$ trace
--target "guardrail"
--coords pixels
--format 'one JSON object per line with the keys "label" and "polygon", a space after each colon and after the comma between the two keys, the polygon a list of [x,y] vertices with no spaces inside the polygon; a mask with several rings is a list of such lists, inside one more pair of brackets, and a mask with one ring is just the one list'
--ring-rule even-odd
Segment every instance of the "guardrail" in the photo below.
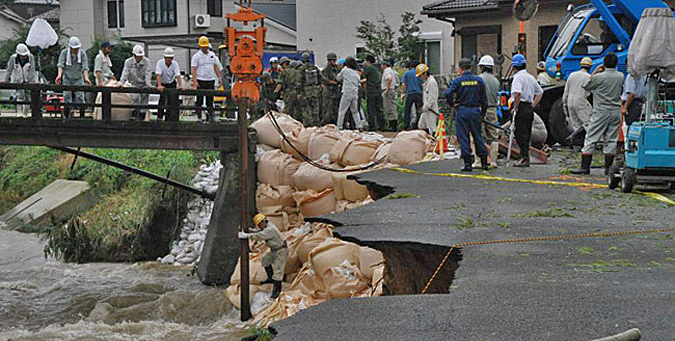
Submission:
{"label": "guardrail", "polygon": [[[196,110],[202,108],[201,105],[187,106],[169,106],[168,103],[178,103],[178,96],[196,96],[201,95],[230,97],[231,92],[227,90],[223,91],[215,90],[193,89],[184,90],[180,89],[165,88],[162,92],[155,88],[145,87],[141,88],[135,87],[115,87],[83,86],[18,83],[0,83],[0,89],[30,91],[30,101],[13,101],[0,100],[0,104],[19,105],[30,105],[32,120],[39,120],[43,118],[43,105],[54,105],[68,110],[72,108],[102,108],[102,121],[112,121],[112,108],[133,109],[165,109],[167,116],[167,121],[178,121],[180,110]],[[43,92],[63,93],[63,91],[101,93],[101,103],[53,103],[43,101]],[[165,105],[134,105],[112,104],[112,93],[153,94],[164,95],[168,98]],[[213,107],[214,112],[223,111],[224,108]]]}

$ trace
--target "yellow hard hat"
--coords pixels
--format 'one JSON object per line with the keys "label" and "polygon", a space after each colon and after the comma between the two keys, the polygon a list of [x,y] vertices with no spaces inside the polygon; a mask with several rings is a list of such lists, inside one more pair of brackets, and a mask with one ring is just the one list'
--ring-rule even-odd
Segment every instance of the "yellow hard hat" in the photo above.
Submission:
{"label": "yellow hard hat", "polygon": [[198,46],[203,48],[204,47],[209,47],[210,42],[208,37],[206,36],[201,36],[198,41]]}
{"label": "yellow hard hat", "polygon": [[254,216],[253,221],[255,226],[258,227],[260,223],[266,219],[266,216],[264,215],[265,214],[259,213]]}
{"label": "yellow hard hat", "polygon": [[416,76],[418,77],[425,72],[426,72],[430,69],[429,68],[426,64],[422,63],[416,67]]}
{"label": "yellow hard hat", "polygon": [[588,57],[583,57],[580,63],[581,67],[582,66],[592,67],[593,63],[592,59]]}

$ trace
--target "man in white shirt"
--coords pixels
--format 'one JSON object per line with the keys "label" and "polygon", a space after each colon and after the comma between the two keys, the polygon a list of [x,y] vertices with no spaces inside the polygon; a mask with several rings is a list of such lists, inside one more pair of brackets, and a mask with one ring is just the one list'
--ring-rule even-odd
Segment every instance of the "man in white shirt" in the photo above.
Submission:
{"label": "man in white shirt", "polygon": [[593,63],[590,58],[584,57],[580,63],[581,69],[572,73],[568,78],[565,87],[562,102],[565,110],[570,120],[570,124],[573,132],[583,127],[585,130],[588,126],[592,112],[592,107],[588,100],[589,92],[583,88],[590,80],[591,76],[589,73]]}
{"label": "man in white shirt", "polygon": [[418,124],[418,128],[424,130],[426,129],[431,135],[435,135],[437,130],[439,108],[438,107],[438,102],[439,92],[437,83],[434,77],[429,75],[429,67],[425,64],[421,63],[416,68],[416,76],[423,81],[423,105],[421,109],[421,115]]}
{"label": "man in white shirt", "polygon": [[393,131],[397,131],[397,121],[398,117],[397,104],[397,89],[399,85],[399,81],[398,76],[392,67],[392,61],[385,59],[381,62],[384,68],[381,83],[381,87],[383,94],[383,99],[385,119],[387,122],[388,130]]}
{"label": "man in white shirt", "polygon": [[[150,61],[147,57],[144,56],[144,51],[142,45],[136,45],[133,49],[133,56],[125,60],[124,66],[120,80],[121,83],[129,82],[135,87],[143,88],[144,87],[151,87],[151,75],[152,71]],[[148,105],[149,97],[149,93],[131,93],[130,97],[132,105]],[[135,114],[135,118],[139,121],[148,120],[149,116],[147,109],[134,109],[132,110]]]}
{"label": "man in white shirt", "polygon": [[94,61],[94,69],[96,84],[98,86],[104,86],[110,81],[116,79],[111,69],[112,63],[110,58],[111,48],[111,44],[106,41],[101,44],[99,52]]}
{"label": "man in white shirt", "polygon": [[356,60],[352,57],[347,57],[345,61],[345,66],[336,77],[337,81],[342,83],[342,95],[340,102],[337,123],[337,129],[343,129],[344,125],[344,121],[347,110],[350,110],[357,128],[362,129],[364,124],[361,119],[359,111],[359,91],[361,78],[356,70],[357,66]]}
{"label": "man in white shirt", "polygon": [[[164,51],[163,59],[158,60],[155,71],[156,75],[157,87],[159,91],[164,91],[165,88],[175,89],[181,87],[180,65],[174,60],[174,50],[168,46]],[[178,94],[172,94],[168,96],[165,93],[161,93],[158,105],[157,119],[162,120],[165,116],[164,106],[167,101],[167,97],[169,97],[168,101],[168,105],[170,108],[174,108],[178,106]]]}
{"label": "man in white shirt", "polygon": [[515,133],[515,137],[520,150],[520,160],[513,166],[518,167],[529,167],[530,163],[529,158],[529,153],[531,133],[534,116],[534,109],[539,103],[543,95],[543,90],[535,78],[526,71],[526,62],[525,57],[521,54],[516,54],[512,59],[512,65],[517,71],[513,79],[511,89],[511,93],[514,99]]}
{"label": "man in white shirt", "polygon": [[[209,39],[205,36],[199,37],[198,45],[201,50],[194,54],[191,60],[191,72],[193,80],[193,89],[215,90],[215,81],[221,78],[221,72],[220,63],[217,57],[213,52],[209,50]],[[202,110],[202,106],[205,98],[208,114],[207,120],[215,123],[215,116],[213,106],[213,95],[197,95],[195,104],[197,107],[196,111],[198,119],[204,121],[201,114]]]}
{"label": "man in white shirt", "polygon": [[626,125],[629,126],[634,122],[639,120],[642,113],[642,108],[647,94],[646,79],[646,75],[636,80],[632,75],[628,74],[625,79],[621,105],[620,111],[624,118]]}

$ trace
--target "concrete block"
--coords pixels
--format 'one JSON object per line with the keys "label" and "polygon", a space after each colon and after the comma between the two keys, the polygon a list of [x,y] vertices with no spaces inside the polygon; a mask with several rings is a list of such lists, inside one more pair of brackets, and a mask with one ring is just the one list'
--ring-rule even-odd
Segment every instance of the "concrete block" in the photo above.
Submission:
{"label": "concrete block", "polygon": [[58,179],[1,216],[0,217],[0,226],[7,226],[13,223],[25,223],[33,225],[49,225],[54,219],[59,220],[66,219],[83,210],[90,206],[93,202],[89,184],[85,181],[75,181]]}

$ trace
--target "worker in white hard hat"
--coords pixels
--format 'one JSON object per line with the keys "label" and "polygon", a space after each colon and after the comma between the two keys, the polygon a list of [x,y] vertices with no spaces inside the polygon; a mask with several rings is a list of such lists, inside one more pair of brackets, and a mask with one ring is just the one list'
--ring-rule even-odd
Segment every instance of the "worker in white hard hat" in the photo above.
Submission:
{"label": "worker in white hard hat", "polygon": [[[165,88],[175,89],[176,88],[182,88],[181,83],[181,72],[178,62],[174,60],[175,53],[171,47],[167,47],[164,51],[163,58],[157,61],[155,72],[158,90],[163,92]],[[158,103],[159,107],[157,113],[157,119],[162,120],[165,116],[165,107],[168,97],[168,106],[172,108],[179,106],[178,98],[177,95],[168,96],[162,92]],[[172,119],[177,119],[177,116]]]}
{"label": "worker in white hard hat", "polygon": [[554,82],[553,78],[547,73],[546,68],[546,62],[544,61],[539,61],[536,66],[538,74],[537,77],[537,81],[540,85],[541,86],[545,86],[553,84]]}
{"label": "worker in white hard hat", "polygon": [[[21,43],[16,46],[15,54],[12,54],[8,60],[6,68],[6,72],[4,78],[0,79],[0,83],[6,82],[17,83],[37,83],[38,81],[36,70],[35,58],[30,52],[28,48],[25,44]],[[15,99],[20,102],[29,101],[30,97],[30,92],[26,90],[19,90],[16,91]],[[25,104],[17,104],[17,115],[20,117],[25,117],[30,116],[29,113],[30,106]]]}
{"label": "worker in white hard hat", "polygon": [[275,299],[279,296],[281,289],[281,285],[284,278],[286,261],[288,256],[288,247],[280,231],[276,225],[268,221],[266,217],[262,213],[258,213],[253,219],[254,224],[256,228],[255,232],[249,233],[242,231],[238,233],[239,239],[250,239],[264,241],[270,249],[270,253],[263,257],[262,261],[262,265],[265,269],[268,279],[259,284],[264,284],[273,283],[273,290],[271,298]]}
{"label": "worker in white hard hat", "polygon": [[[55,82],[59,84],[75,86],[91,85],[89,77],[89,67],[87,55],[81,48],[81,41],[76,37],[70,37],[67,48],[61,51],[58,60],[57,66],[58,70]],[[66,104],[73,103],[84,104],[84,92],[63,91],[63,100],[66,105],[64,109],[64,118],[70,117],[70,107]],[[81,116],[85,113],[83,106],[80,110]]]}
{"label": "worker in white hard hat", "polygon": [[580,70],[571,73],[566,82],[562,99],[563,110],[569,119],[568,121],[573,132],[568,138],[568,142],[571,146],[578,145],[583,145],[585,134],[589,124],[593,110],[592,106],[588,100],[590,93],[583,87],[590,82],[591,76],[590,71],[593,65],[592,59],[588,57],[583,57],[580,63]]}
{"label": "worker in white hard hat", "polygon": [[110,42],[106,41],[101,44],[99,52],[94,61],[94,71],[96,83],[97,86],[104,86],[112,80],[115,80],[115,77],[112,71],[112,62],[110,56],[112,49]]}
{"label": "worker in white hard hat", "polygon": [[270,68],[267,69],[266,72],[269,72],[273,80],[276,82],[281,71],[280,68],[279,62],[279,58],[275,56],[269,59]]}
{"label": "worker in white hard hat", "polygon": [[[120,80],[122,84],[128,82],[135,87],[144,88],[148,88],[152,86],[151,81],[151,74],[152,72],[150,60],[145,56],[143,47],[140,45],[135,45],[132,50],[133,56],[125,60],[124,66]],[[130,96],[132,105],[148,105],[149,95],[148,93],[132,93]],[[148,109],[132,109],[133,114],[132,118],[140,121],[149,120]]]}
{"label": "worker in white hard hat", "polygon": [[425,130],[432,135],[436,135],[439,113],[438,101],[439,93],[438,85],[434,77],[429,74],[430,68],[426,64],[422,63],[416,66],[416,75],[423,83],[422,87],[423,91],[423,105],[421,109],[421,114],[418,123],[418,129]]}
{"label": "worker in white hard hat", "polygon": [[[483,80],[487,98],[488,107],[484,119],[491,124],[482,123],[485,142],[489,147],[489,155],[490,167],[496,168],[499,150],[499,131],[494,125],[498,124],[497,106],[499,102],[500,81],[493,75],[494,65],[494,60],[490,55],[486,55],[480,58],[478,65],[480,73],[479,77]],[[473,168],[481,168],[478,158],[473,164]]]}

